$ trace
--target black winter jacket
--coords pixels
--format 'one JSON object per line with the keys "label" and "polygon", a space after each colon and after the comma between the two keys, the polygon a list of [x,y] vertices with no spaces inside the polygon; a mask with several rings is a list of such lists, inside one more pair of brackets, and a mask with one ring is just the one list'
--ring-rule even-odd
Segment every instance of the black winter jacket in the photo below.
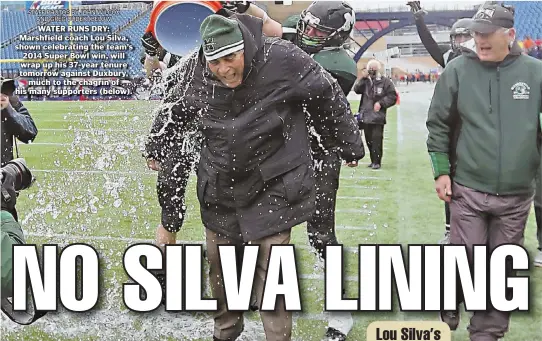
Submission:
{"label": "black winter jacket", "polygon": [[203,140],[198,171],[198,194],[204,226],[214,231],[247,241],[266,237],[288,229],[310,219],[314,208],[314,187],[307,120],[308,115],[319,133],[324,137],[322,143],[326,148],[336,148],[345,161],[360,160],[364,155],[360,134],[346,98],[337,82],[308,55],[289,41],[262,36],[262,20],[246,15],[235,15],[240,24],[245,44],[245,67],[243,84],[233,89],[225,87],[209,70],[201,50],[182,67],[194,77],[181,77],[166,102],[172,102],[172,109],[162,111],[155,120],[147,148],[148,156],[159,160],[165,158],[176,149],[180,149],[187,137],[202,130]]}
{"label": "black winter jacket", "polygon": [[[374,79],[369,78],[362,78],[355,84],[353,89],[357,94],[361,94],[362,96],[358,110],[360,123],[369,124],[378,124],[382,125],[386,124],[386,117],[387,109],[396,104],[397,98],[396,90],[392,82],[388,77],[378,76]],[[374,105],[376,102],[380,102],[381,107],[380,111],[376,112],[374,110]]]}
{"label": "black winter jacket", "polygon": [[8,108],[1,110],[1,123],[2,145],[2,149],[1,162],[2,166],[6,163],[14,158],[13,153],[13,148],[14,138],[15,138],[24,143],[28,143],[34,140],[38,132],[35,124],[27,109],[24,106],[17,96],[10,96],[9,100],[11,105]]}

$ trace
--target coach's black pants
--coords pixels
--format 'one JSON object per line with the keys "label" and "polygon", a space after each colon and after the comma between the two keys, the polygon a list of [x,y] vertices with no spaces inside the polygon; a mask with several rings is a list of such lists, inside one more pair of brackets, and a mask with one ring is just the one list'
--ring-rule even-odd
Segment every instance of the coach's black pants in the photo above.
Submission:
{"label": "coach's black pants", "polygon": [[361,124],[360,126],[363,130],[367,144],[370,154],[371,164],[381,164],[383,153],[383,137],[384,125],[378,124]]}
{"label": "coach's black pants", "polygon": [[336,198],[339,185],[339,178],[341,166],[341,160],[336,152],[332,152],[327,155],[320,154],[314,158],[314,163],[316,194],[316,209],[311,220],[307,224],[307,230],[309,239],[311,246],[315,248],[321,257],[325,259],[325,246],[338,244],[335,231],[335,214]]}

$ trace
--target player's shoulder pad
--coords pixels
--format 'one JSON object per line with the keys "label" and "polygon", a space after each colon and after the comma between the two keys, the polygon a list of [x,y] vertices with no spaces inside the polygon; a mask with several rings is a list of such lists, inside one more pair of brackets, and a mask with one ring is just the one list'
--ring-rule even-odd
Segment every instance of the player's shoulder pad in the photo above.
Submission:
{"label": "player's shoulder pad", "polygon": [[282,25],[284,27],[296,29],[297,27],[297,23],[298,23],[300,19],[300,15],[298,14],[294,14],[296,15],[292,15],[285,19]]}
{"label": "player's shoulder pad", "polygon": [[357,67],[356,63],[350,55],[342,48],[336,48],[338,49],[323,50],[313,55],[313,59],[321,65],[325,69],[329,72],[336,74],[349,74],[357,76]]}

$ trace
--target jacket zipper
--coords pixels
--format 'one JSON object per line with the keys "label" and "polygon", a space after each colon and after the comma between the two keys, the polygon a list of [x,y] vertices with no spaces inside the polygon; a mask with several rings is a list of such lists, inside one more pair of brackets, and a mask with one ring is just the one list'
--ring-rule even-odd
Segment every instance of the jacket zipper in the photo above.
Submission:
{"label": "jacket zipper", "polygon": [[503,139],[502,132],[501,109],[500,102],[500,95],[501,91],[500,86],[500,67],[497,67],[497,80],[498,90],[497,94],[498,116],[499,137],[498,146],[498,165],[497,184],[496,193],[497,197],[499,195],[500,181],[501,170],[502,156],[502,143]]}
{"label": "jacket zipper", "polygon": [[491,81],[490,79],[489,86],[489,98],[490,102],[489,107],[489,113],[492,114],[492,94]]}

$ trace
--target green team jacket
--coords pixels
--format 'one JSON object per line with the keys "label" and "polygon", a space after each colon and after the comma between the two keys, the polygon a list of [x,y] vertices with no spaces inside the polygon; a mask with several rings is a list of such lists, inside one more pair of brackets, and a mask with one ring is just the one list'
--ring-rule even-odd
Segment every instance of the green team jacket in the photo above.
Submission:
{"label": "green team jacket", "polygon": [[431,160],[435,179],[442,175],[452,175],[455,182],[482,192],[497,195],[508,195],[526,193],[532,193],[535,178],[540,164],[540,141],[542,98],[542,61],[521,54],[521,49],[515,43],[510,54],[500,64],[481,62],[474,52],[465,51],[463,55],[450,62],[437,82],[428,114],[427,125],[429,132],[427,145]]}
{"label": "green team jacket", "polygon": [[12,267],[13,263],[13,245],[25,244],[23,232],[19,224],[9,212],[2,210],[1,213],[1,247],[0,251],[1,267],[1,298],[10,297],[13,295],[13,271]]}

